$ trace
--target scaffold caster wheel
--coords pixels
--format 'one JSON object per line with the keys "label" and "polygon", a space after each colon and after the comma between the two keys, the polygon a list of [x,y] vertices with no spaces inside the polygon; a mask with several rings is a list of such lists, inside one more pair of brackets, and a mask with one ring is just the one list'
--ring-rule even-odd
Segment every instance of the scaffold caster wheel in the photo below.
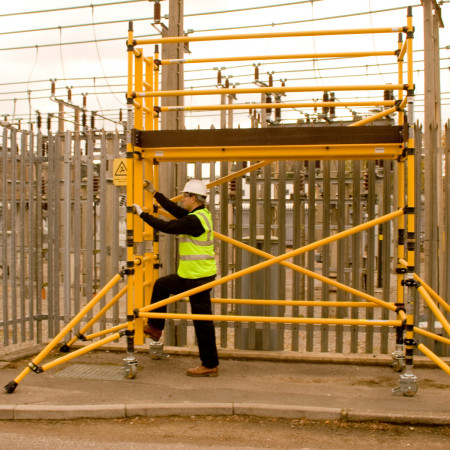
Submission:
{"label": "scaffold caster wheel", "polygon": [[417,392],[418,388],[417,381],[417,377],[412,374],[400,374],[400,383],[399,387],[392,389],[393,394],[397,394],[400,395],[414,397]]}
{"label": "scaffold caster wheel", "polygon": [[168,359],[169,355],[164,353],[163,350],[163,345],[161,342],[157,341],[151,341],[149,351],[151,359],[155,360]]}
{"label": "scaffold caster wheel", "polygon": [[124,361],[123,368],[125,375],[126,378],[130,379],[134,379],[137,375],[137,371],[138,363],[136,359],[125,358]]}
{"label": "scaffold caster wheel", "polygon": [[403,354],[393,353],[392,356],[393,360],[392,361],[392,365],[393,369],[397,372],[401,372],[405,369],[406,365],[405,361],[405,357]]}

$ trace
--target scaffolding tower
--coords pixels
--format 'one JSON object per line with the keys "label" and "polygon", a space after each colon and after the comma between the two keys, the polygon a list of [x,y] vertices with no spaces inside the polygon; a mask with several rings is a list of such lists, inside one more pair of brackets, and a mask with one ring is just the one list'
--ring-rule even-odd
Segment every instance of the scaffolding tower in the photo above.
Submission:
{"label": "scaffolding tower", "polygon": [[[123,362],[129,379],[137,375],[137,363],[134,353],[135,345],[143,345],[145,341],[143,330],[144,320],[151,318],[245,322],[348,325],[374,327],[396,327],[396,339],[393,366],[397,372],[401,372],[399,386],[392,391],[407,396],[414,396],[417,390],[417,378],[413,373],[413,355],[415,347],[450,375],[450,367],[426,346],[415,339],[416,334],[430,337],[445,344],[450,344],[450,339],[414,326],[413,304],[416,291],[420,294],[447,334],[450,335],[450,325],[439,306],[450,312],[450,306],[423,280],[415,273],[416,260],[415,197],[413,42],[414,32],[411,7],[408,7],[406,26],[380,28],[281,32],[227,35],[166,37],[151,39],[135,39],[130,21],[127,44],[128,62],[127,114],[127,264],[60,332],[5,389],[10,394],[30,371],[40,373],[125,336],[127,343],[127,355]],[[398,204],[392,212],[283,254],[276,256],[216,232],[215,238],[263,257],[265,261],[227,275],[206,284],[150,305],[151,291],[160,269],[159,234],[137,217],[132,204],[140,204],[149,214],[164,214],[155,203],[152,194],[145,189],[147,179],[158,188],[160,165],[172,162],[233,161],[259,161],[249,166],[208,184],[209,188],[228,182],[277,161],[313,160],[394,160],[398,161],[397,192]],[[398,65],[398,84],[364,85],[297,86],[175,90],[159,90],[159,73],[162,65],[205,62],[269,60],[311,58],[311,54],[257,55],[195,59],[160,59],[158,45],[194,42],[316,36],[359,35],[375,33],[398,34],[397,48],[387,52],[329,52],[312,57],[354,57],[388,55],[396,58]],[[362,300],[349,302],[286,300],[213,299],[222,303],[295,306],[373,307],[386,309],[392,313],[393,318],[376,320],[345,318],[291,317],[229,315],[203,315],[155,312],[159,307],[180,301],[189,296],[274,265],[278,264],[344,291]],[[395,219],[397,224],[396,301],[386,301],[342,283],[309,270],[286,260]],[[189,110],[206,111],[247,109],[258,110],[304,107],[338,108],[359,106],[382,107],[383,111],[345,127],[295,127],[207,130],[159,130],[160,116],[173,111]],[[397,94],[397,101],[392,94],[380,100],[351,101],[293,102],[183,106],[160,106],[160,98],[167,97],[237,94],[279,94],[310,91],[334,92],[339,91],[382,91]],[[97,303],[125,276],[128,284],[116,295],[77,333],[60,348],[67,354],[43,365],[39,365]],[[126,294],[126,323],[89,335],[84,333]],[[397,113],[397,125],[370,126],[374,121]],[[162,344],[152,342],[155,359],[164,357]],[[76,340],[89,341],[100,339],[69,353]],[[144,56],[143,45],[156,45],[153,56]]]}

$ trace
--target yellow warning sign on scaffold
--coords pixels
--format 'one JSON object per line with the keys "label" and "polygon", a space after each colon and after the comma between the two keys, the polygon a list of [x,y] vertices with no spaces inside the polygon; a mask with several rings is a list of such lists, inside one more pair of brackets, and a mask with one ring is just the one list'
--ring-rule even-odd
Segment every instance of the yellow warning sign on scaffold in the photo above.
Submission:
{"label": "yellow warning sign on scaffold", "polygon": [[113,184],[117,186],[125,186],[127,183],[127,162],[126,158],[115,158],[113,162]]}

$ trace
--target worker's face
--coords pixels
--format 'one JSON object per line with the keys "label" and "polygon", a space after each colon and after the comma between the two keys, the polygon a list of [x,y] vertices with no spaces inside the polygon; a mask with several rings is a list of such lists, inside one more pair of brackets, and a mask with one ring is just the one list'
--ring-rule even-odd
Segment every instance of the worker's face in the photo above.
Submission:
{"label": "worker's face", "polygon": [[194,195],[187,193],[183,193],[182,201],[182,205],[184,209],[188,210],[190,212],[194,209],[195,201],[196,199]]}

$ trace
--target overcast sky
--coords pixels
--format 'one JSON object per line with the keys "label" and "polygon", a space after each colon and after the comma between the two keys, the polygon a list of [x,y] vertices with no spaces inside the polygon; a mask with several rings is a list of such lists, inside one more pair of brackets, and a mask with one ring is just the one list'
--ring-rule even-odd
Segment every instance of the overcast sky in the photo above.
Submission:
{"label": "overcast sky", "polygon": [[[146,1],[100,6],[117,0],[18,0],[14,2],[2,1],[0,12],[0,59],[2,69],[0,73],[0,114],[8,115],[8,120],[21,118],[24,123],[35,120],[35,111],[40,110],[44,116],[57,110],[57,105],[50,101],[50,79],[56,79],[57,97],[67,99],[67,86],[72,86],[73,103],[82,105],[82,93],[87,93],[87,107],[117,121],[119,108],[125,109],[127,61],[125,42],[129,20],[134,20],[135,36],[155,35],[158,31],[151,25],[153,14],[153,4]],[[193,35],[301,30],[392,27],[406,25],[406,6],[413,6],[415,30],[414,50],[423,50],[422,9],[418,0],[368,0],[352,1],[324,0],[311,2],[288,0],[185,0],[184,30],[194,30]],[[280,85],[280,79],[286,79],[286,86],[316,85],[383,84],[397,82],[395,58],[389,57],[354,59],[261,63],[262,80],[267,80],[267,72],[274,72],[275,85]],[[390,34],[284,39],[269,39],[190,44],[191,58],[199,57],[340,51],[362,51],[395,50],[397,46],[397,33]],[[186,87],[213,87],[216,82],[215,66],[224,67],[223,74],[230,77],[230,82],[243,86],[252,84],[254,69],[251,62],[232,62],[223,64],[186,65]],[[446,28],[440,30],[441,64],[442,122],[450,119],[450,49],[445,49],[450,43],[450,5],[448,1],[442,5],[443,18]],[[423,70],[423,52],[415,51],[416,117],[422,121],[424,83]],[[217,113],[187,113],[187,127],[206,126],[210,123],[218,124]],[[314,94],[298,93],[287,96],[284,101],[308,101],[323,95],[319,92]],[[203,13],[257,7],[275,4],[279,7],[217,14],[198,14]],[[21,12],[49,10],[90,4],[94,7],[17,15]],[[211,99],[201,98],[186,98],[186,105],[219,102],[219,98]],[[302,111],[285,110],[282,117],[293,121],[303,117]],[[357,100],[370,92],[357,93],[339,93],[339,99],[351,98]],[[236,113],[236,122],[249,127],[247,112]],[[236,102],[259,101],[258,97],[238,96]],[[97,126],[114,129],[114,122],[97,122]],[[168,0],[161,2],[163,16],[168,13]],[[149,56],[154,52],[152,46],[146,46],[145,54]],[[375,11],[398,7],[402,9],[381,13]],[[353,15],[374,11],[370,14]],[[106,24],[100,22],[119,22]]]}

